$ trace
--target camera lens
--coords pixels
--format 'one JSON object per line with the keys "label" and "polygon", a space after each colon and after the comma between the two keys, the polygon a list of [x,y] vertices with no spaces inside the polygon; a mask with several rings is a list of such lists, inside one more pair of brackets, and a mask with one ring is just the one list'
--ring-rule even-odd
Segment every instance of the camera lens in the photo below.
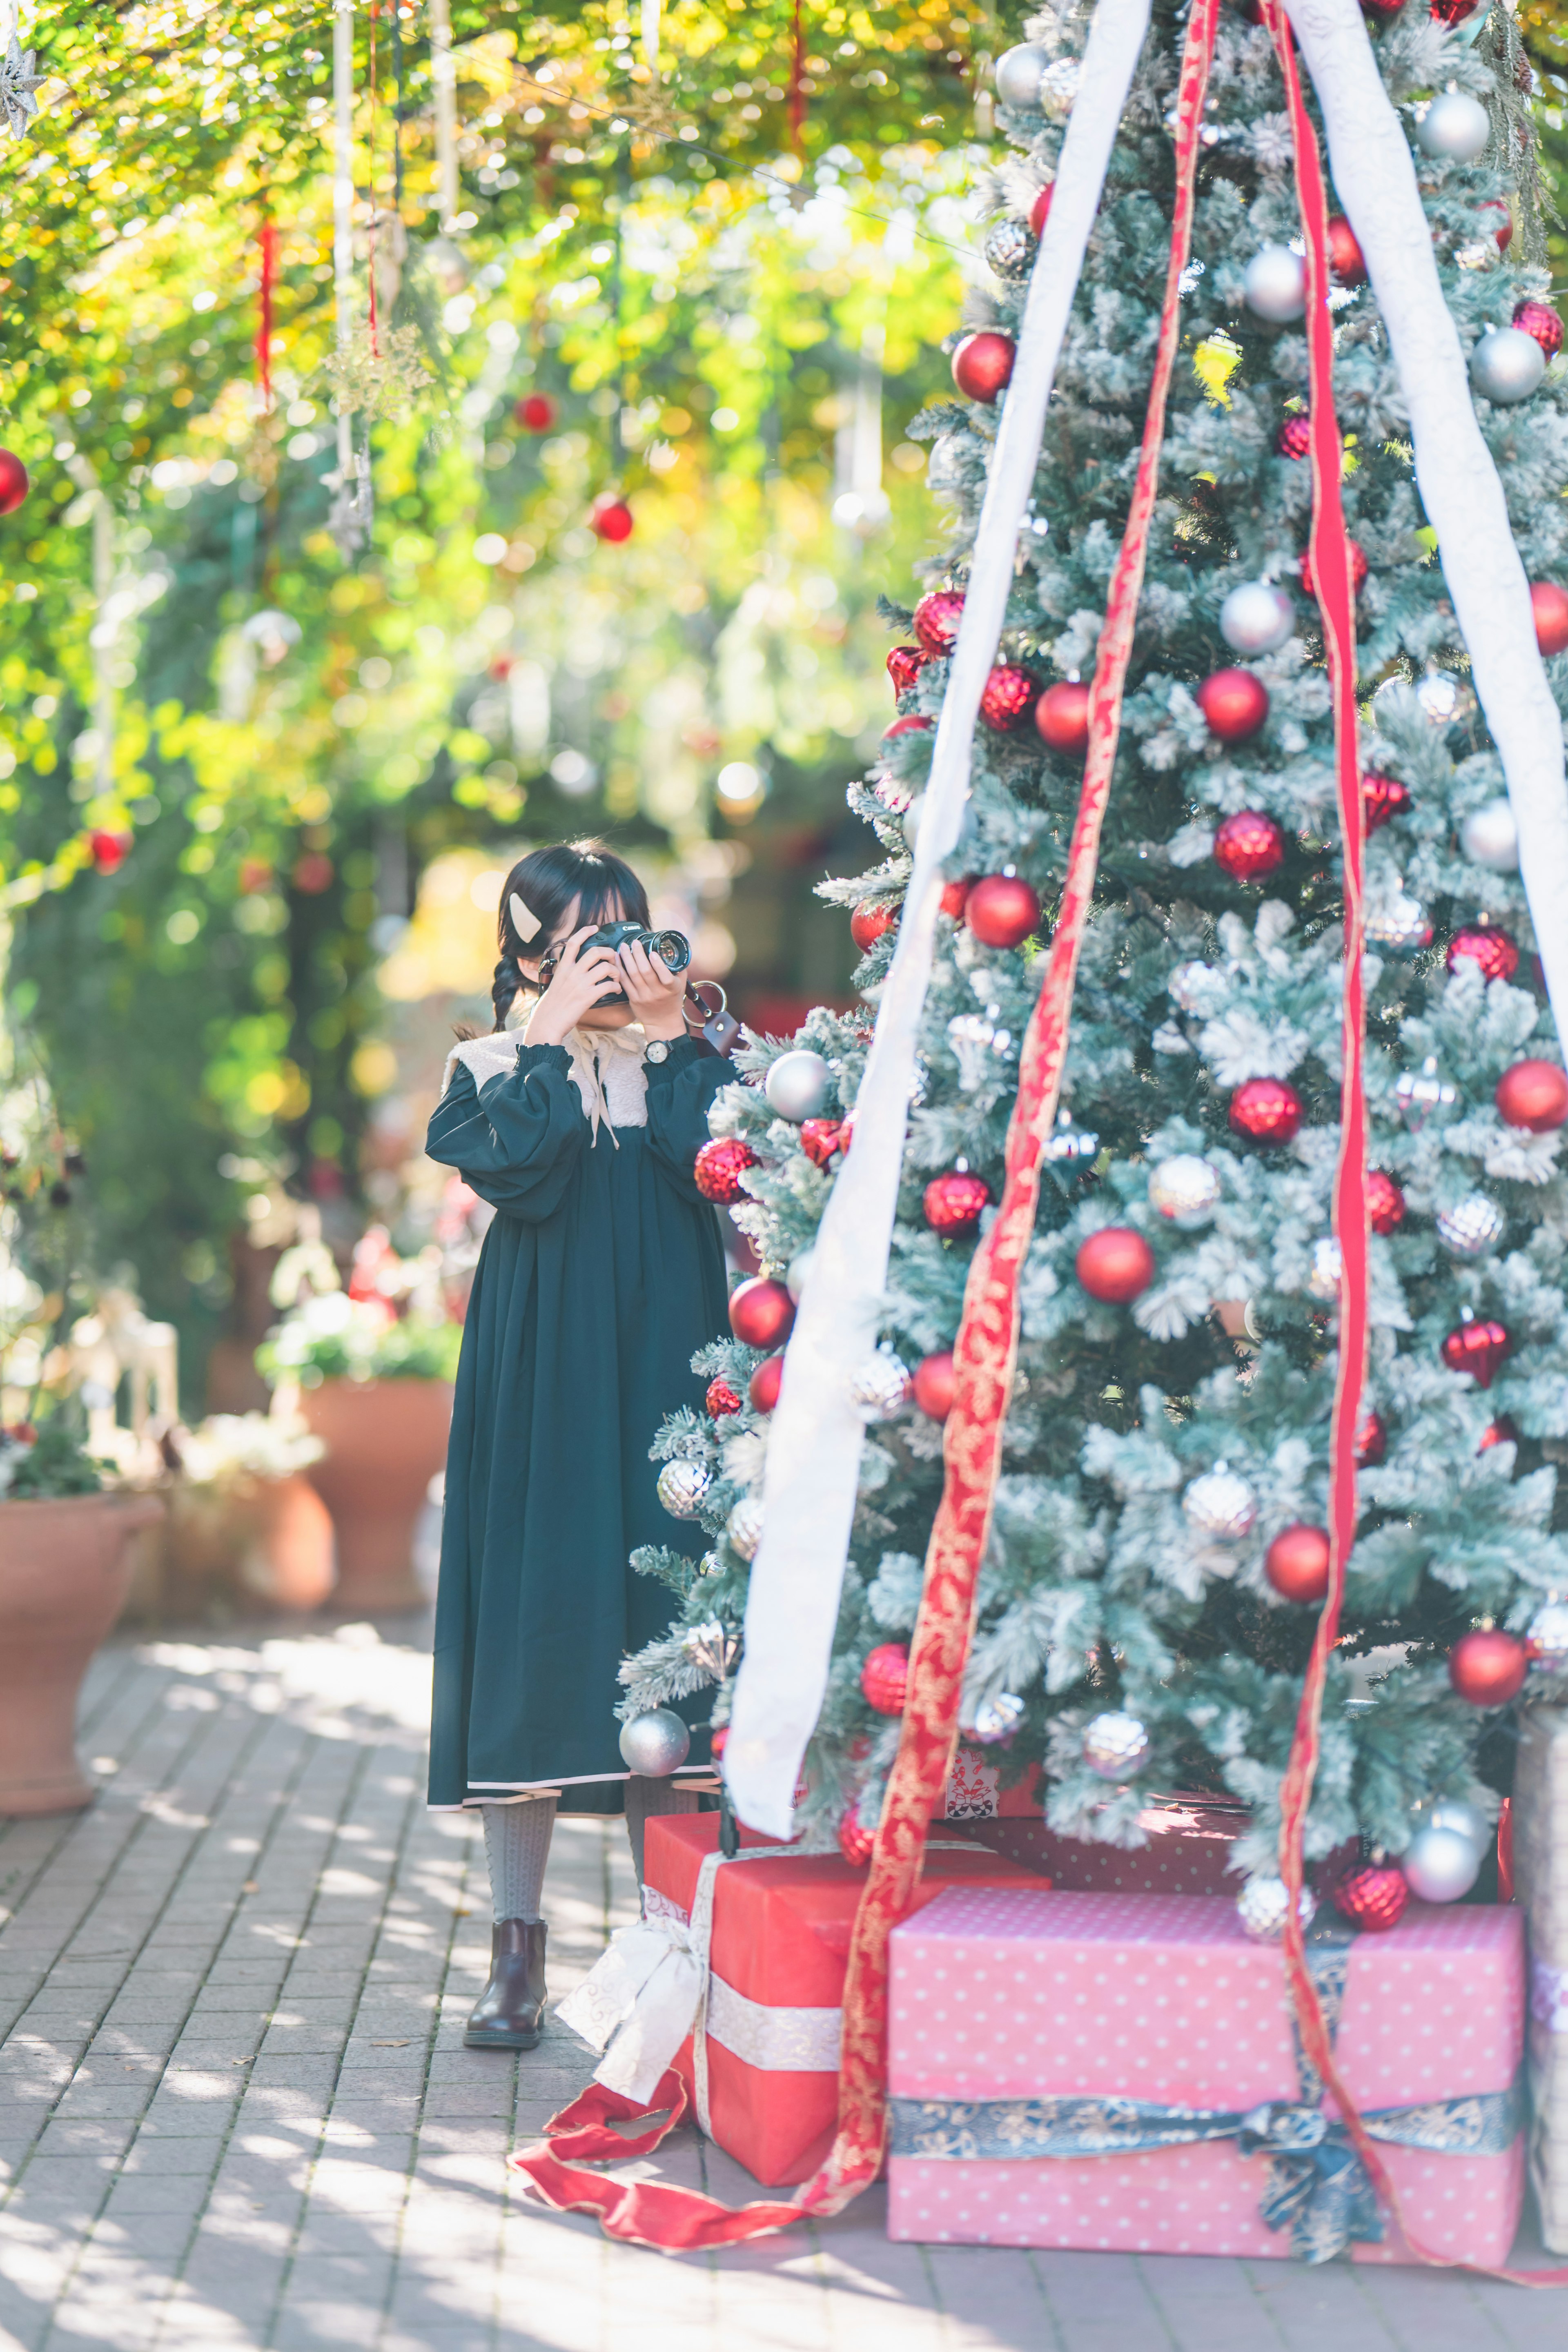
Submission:
{"label": "camera lens", "polygon": [[672,973],[687,970],[691,959],[691,945],[683,934],[672,929],[647,935],[648,951],[661,960]]}

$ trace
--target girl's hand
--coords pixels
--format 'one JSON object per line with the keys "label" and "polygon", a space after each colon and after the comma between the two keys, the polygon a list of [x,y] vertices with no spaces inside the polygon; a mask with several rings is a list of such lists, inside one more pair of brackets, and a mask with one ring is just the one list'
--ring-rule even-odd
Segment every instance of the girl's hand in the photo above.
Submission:
{"label": "girl's hand", "polygon": [[531,1044],[559,1045],[595,1004],[622,988],[623,973],[613,950],[602,946],[579,958],[579,949],[599,926],[584,925],[565,942],[551,981],[528,1024]]}
{"label": "girl's hand", "polygon": [[659,958],[652,957],[639,941],[628,941],[618,950],[621,979],[635,1018],[642,1024],[647,1037],[673,1040],[687,1034],[683,1009],[686,983],[686,972],[672,972]]}

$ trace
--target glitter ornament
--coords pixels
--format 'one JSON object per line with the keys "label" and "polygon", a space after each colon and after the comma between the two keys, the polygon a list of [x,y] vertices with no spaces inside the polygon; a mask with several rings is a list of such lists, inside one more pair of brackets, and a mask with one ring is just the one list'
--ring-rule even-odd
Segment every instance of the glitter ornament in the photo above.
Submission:
{"label": "glitter ornament", "polygon": [[[1419,1073],[1403,1072],[1394,1087],[1394,1100],[1411,1132],[1419,1132],[1434,1109],[1451,1107],[1457,1098],[1455,1087],[1441,1076],[1436,1055],[1425,1058]],[[1568,1086],[1565,1086],[1565,1113],[1568,1113]]]}
{"label": "glitter ornament", "polygon": [[1141,1718],[1118,1709],[1095,1716],[1085,1727],[1082,1743],[1083,1761],[1094,1774],[1108,1780],[1123,1780],[1135,1775],[1146,1759],[1150,1746],[1148,1732]]}
{"label": "glitter ornament", "polygon": [[1489,119],[1483,104],[1468,94],[1451,90],[1433,99],[1415,131],[1416,143],[1426,156],[1467,164],[1483,154],[1490,135]]}
{"label": "glitter ornament", "polygon": [[1216,831],[1214,851],[1215,860],[1233,879],[1243,882],[1257,881],[1276,871],[1285,859],[1285,837],[1277,822],[1260,811],[1244,810],[1226,816]]}
{"label": "glitter ornament", "polygon": [[1181,1010],[1195,1015],[1200,1010],[1198,992],[1204,982],[1211,975],[1212,968],[1201,961],[1192,960],[1181,963],[1173,970],[1166,982],[1167,992]]}
{"label": "glitter ornament", "polygon": [[1147,1289],[1155,1276],[1155,1259],[1147,1241],[1131,1227],[1108,1226],[1084,1239],[1075,1255],[1075,1271],[1079,1284],[1089,1296],[1104,1303],[1128,1304]]}
{"label": "glitter ornament", "polygon": [[1250,739],[1261,729],[1268,717],[1269,698],[1266,687],[1251,671],[1231,667],[1214,672],[1196,689],[1194,698],[1211,732],[1219,741],[1237,742]]}
{"label": "glitter ornament", "polygon": [[798,1304],[804,1293],[815,1259],[815,1249],[809,1246],[797,1254],[789,1265],[786,1276],[786,1286],[791,1300]]}
{"label": "glitter ornament", "polygon": [[924,1189],[923,1212],[930,1229],[943,1236],[967,1235],[975,1230],[982,1212],[991,1200],[990,1189],[984,1180],[966,1171],[952,1171],[934,1178]]}
{"label": "glitter ornament", "polygon": [[1353,288],[1365,282],[1367,273],[1363,255],[1349,221],[1342,215],[1332,215],[1328,222],[1328,247],[1331,274],[1338,284],[1346,288]]}
{"label": "glitter ornament", "polygon": [[1462,1310],[1464,1320],[1442,1340],[1440,1353],[1448,1369],[1472,1375],[1481,1390],[1489,1388],[1495,1372],[1507,1355],[1511,1341],[1505,1326],[1494,1319],[1476,1319],[1468,1309]]}
{"label": "glitter ornament", "polygon": [[955,1370],[952,1351],[939,1351],[925,1358],[916,1369],[912,1380],[913,1399],[918,1408],[927,1418],[939,1422],[945,1421],[952,1408],[955,1391]]}
{"label": "glitter ornament", "polygon": [[1518,825],[1510,802],[1500,798],[1468,813],[1460,826],[1460,845],[1468,860],[1497,873],[1518,871],[1520,857]]}
{"label": "glitter ornament", "polygon": [[749,1562],[753,1559],[761,1542],[763,1524],[763,1505],[759,1499],[748,1497],[736,1504],[731,1512],[726,1526],[726,1534],[730,1546],[743,1561]]}
{"label": "glitter ornament", "polygon": [[784,1054],[770,1065],[763,1088],[770,1108],[782,1118],[796,1124],[820,1114],[832,1089],[832,1073],[824,1056],[809,1049],[797,1048]]}
{"label": "glitter ornament", "polygon": [[951,654],[955,644],[965,599],[960,591],[936,590],[929,593],[920,600],[914,610],[912,623],[916,637],[929,656],[944,656]]}
{"label": "glitter ornament", "polygon": [[1556,310],[1537,298],[1526,298],[1518,304],[1513,311],[1511,324],[1518,330],[1530,335],[1538,342],[1548,360],[1555,356],[1563,344],[1563,329],[1562,320]]}
{"label": "glitter ornament", "polygon": [[1323,1528],[1299,1522],[1283,1528],[1271,1541],[1265,1556],[1264,1571],[1270,1587],[1285,1600],[1298,1604],[1321,1603],[1329,1590],[1331,1537]]}
{"label": "glitter ornament", "polygon": [[1089,687],[1079,681],[1060,681],[1047,688],[1036,706],[1035,718],[1037,731],[1049,749],[1067,754],[1079,754],[1088,748],[1089,717]]}
{"label": "glitter ornament", "polygon": [[555,423],[558,412],[556,402],[549,395],[534,394],[519,398],[514,408],[514,421],[525,432],[535,435],[549,431]]}
{"label": "glitter ornament", "polygon": [[1246,1081],[1232,1097],[1228,1116],[1233,1130],[1268,1147],[1289,1142],[1300,1128],[1304,1113],[1300,1095],[1284,1079],[1261,1076]]}
{"label": "glitter ornament", "polygon": [[1035,932],[1039,926],[1041,912],[1038,896],[1027,882],[1015,875],[992,875],[973,882],[967,890],[963,919],[972,935],[984,946],[1000,950],[1012,950]]}
{"label": "glitter ornament", "polygon": [[1449,1207],[1437,1211],[1434,1223],[1440,1242],[1455,1256],[1465,1260],[1483,1255],[1500,1242],[1507,1229],[1507,1215],[1495,1201],[1479,1191],[1466,1195]]}
{"label": "glitter ornament", "polygon": [[1428,1826],[1416,1832],[1402,1856],[1402,1868],[1411,1892],[1422,1901],[1439,1904],[1458,1901],[1472,1889],[1479,1872],[1480,1857],[1472,1844],[1451,1830]]}
{"label": "glitter ornament", "polygon": [[0,516],[8,515],[16,511],[27,498],[30,488],[30,478],[25,464],[9,449],[0,448]]}
{"label": "glitter ornament", "polygon": [[1479,924],[1463,929],[1455,935],[1447,950],[1446,962],[1450,972],[1457,970],[1460,958],[1468,958],[1478,964],[1487,981],[1511,979],[1518,968],[1521,954],[1510,934],[1496,926]]}
{"label": "glitter ornament", "polygon": [[748,1383],[748,1395],[752,1409],[759,1413],[767,1414],[772,1412],[778,1402],[784,1360],[782,1352],[771,1355],[753,1370]]}
{"label": "glitter ornament", "polygon": [[1301,319],[1306,307],[1306,276],[1304,260],[1286,247],[1270,245],[1263,247],[1248,262],[1243,275],[1244,298],[1249,310],[1268,323],[1284,324]]}
{"label": "glitter ornament", "polygon": [[626,1720],[621,1727],[618,1744],[622,1759],[631,1772],[642,1777],[668,1778],[686,1760],[690,1746],[690,1729],[678,1713],[668,1707],[659,1707]]}
{"label": "glitter ornament", "polygon": [[589,517],[590,528],[602,541],[610,544],[621,544],[629,539],[634,530],[634,518],[632,510],[623,499],[611,498],[595,505]]}
{"label": "glitter ornament", "polygon": [[1011,338],[990,330],[967,335],[952,353],[952,371],[955,386],[963,395],[981,404],[993,405],[1011,378],[1016,349]]}
{"label": "glitter ornament", "polygon": [[873,1647],[863,1663],[858,1681],[863,1696],[874,1710],[888,1717],[902,1714],[907,1696],[910,1654],[907,1643],[887,1643]]}
{"label": "glitter ornament", "polygon": [[1026,111],[1039,105],[1043,78],[1053,62],[1049,52],[1037,44],[1024,43],[1004,51],[996,60],[994,71],[997,98],[1005,106]]}
{"label": "glitter ornament", "polygon": [[1500,1116],[1508,1125],[1536,1133],[1553,1131],[1568,1120],[1568,1076],[1560,1066],[1540,1059],[1526,1059],[1512,1065],[1499,1081],[1494,1098]]}
{"label": "glitter ornament", "polygon": [[1412,803],[1408,789],[1402,782],[1375,772],[1364,772],[1363,778],[1363,792],[1365,831],[1369,836],[1390,820],[1407,812]]}
{"label": "glitter ornament", "polygon": [[903,1410],[913,1391],[908,1368],[891,1349],[879,1348],[851,1378],[848,1392],[850,1402],[866,1421],[879,1422],[891,1420]]}
{"label": "glitter ornament", "polygon": [[738,1412],[741,1409],[741,1398],[730,1382],[721,1377],[716,1377],[709,1384],[704,1395],[704,1407],[710,1417],[717,1420]]}
{"label": "glitter ornament", "polygon": [[1081,73],[1079,60],[1068,56],[1056,58],[1046,69],[1040,80],[1038,101],[1048,121],[1058,123],[1064,122],[1070,113],[1077,93]]}
{"label": "glitter ornament", "polygon": [[816,1118],[802,1121],[799,1131],[801,1143],[808,1158],[818,1167],[826,1167],[843,1147],[845,1129],[844,1122],[832,1118]]}
{"label": "glitter ornament", "polygon": [[1040,691],[1038,682],[1022,668],[1008,664],[992,667],[981,696],[980,713],[985,723],[996,731],[1010,731],[1023,723],[1032,711]]}
{"label": "glitter ornament", "polygon": [[887,656],[886,668],[896,692],[900,694],[912,689],[929,656],[917,646],[900,646],[892,648]]}
{"label": "glitter ornament", "polygon": [[1402,892],[1384,899],[1368,913],[1363,929],[1366,946],[1384,956],[1403,959],[1412,957],[1431,944],[1434,929],[1425,908],[1415,898]]}
{"label": "glitter ornament", "polygon": [[1309,457],[1311,446],[1311,428],[1309,415],[1298,413],[1287,418],[1279,427],[1275,443],[1277,453],[1285,458],[1299,461]]}
{"label": "glitter ornament", "polygon": [[1402,1190],[1395,1181],[1384,1171],[1373,1169],[1367,1175],[1367,1200],[1370,1223],[1373,1231],[1382,1234],[1392,1234],[1404,1220],[1406,1205]]}
{"label": "glitter ornament", "polygon": [[1526,1636],[1526,1644],[1531,1664],[1550,1673],[1568,1672],[1568,1601],[1553,1593],[1539,1607],[1531,1620]]}
{"label": "glitter ornament", "polygon": [[869,1862],[875,1845],[875,1832],[863,1823],[857,1801],[847,1808],[838,1825],[837,1843],[842,1858],[852,1867],[861,1867]]}
{"label": "glitter ornament", "polygon": [[900,919],[900,908],[881,902],[863,899],[853,910],[850,920],[851,936],[855,945],[864,953],[889,931],[896,927]]}
{"label": "glitter ornament", "polygon": [[[1256,1942],[1275,1942],[1282,1937],[1289,1910],[1289,1893],[1282,1877],[1264,1874],[1250,1878],[1237,1899],[1237,1918],[1246,1935]],[[1310,1889],[1303,1886],[1299,1896],[1298,1916],[1303,1930],[1310,1924],[1317,1906]]]}
{"label": "glitter ornament", "polygon": [[1218,618],[1220,633],[1231,650],[1251,659],[1277,650],[1288,641],[1294,629],[1294,608],[1288,593],[1274,584],[1262,582],[1247,582],[1231,589],[1221,604]]}
{"label": "glitter ornament", "polygon": [[[1369,568],[1367,558],[1358,543],[1352,540],[1347,542],[1350,562],[1352,593],[1358,593],[1367,578]],[[1300,562],[1300,577],[1303,593],[1313,597],[1316,593],[1315,577],[1309,551],[1303,552]]]}
{"label": "glitter ornament", "polygon": [[1529,398],[1537,389],[1545,372],[1546,357],[1536,339],[1514,327],[1490,329],[1479,339],[1470,354],[1469,372],[1474,390],[1483,398],[1498,405],[1515,405]]}
{"label": "glitter ornament", "polygon": [[1194,1230],[1209,1222],[1223,1194],[1220,1174],[1209,1161],[1196,1155],[1181,1154],[1159,1162],[1150,1175],[1147,1196],[1152,1208],[1182,1230]]}
{"label": "glitter ornament", "polygon": [[1482,1628],[1463,1635],[1453,1646],[1448,1660],[1449,1681],[1458,1696],[1472,1706],[1493,1706],[1508,1704],[1523,1685],[1530,1662],[1526,1642],[1499,1628]]}
{"label": "glitter ornament", "polygon": [[1070,1111],[1064,1107],[1058,1112],[1057,1125],[1042,1145],[1042,1158],[1060,1191],[1070,1193],[1092,1174],[1100,1146],[1098,1133],[1077,1127]]}
{"label": "glitter ornament", "polygon": [[700,1148],[693,1164],[693,1178],[698,1190],[707,1199],[721,1205],[736,1202],[745,1197],[740,1179],[745,1170],[756,1164],[756,1156],[742,1138],[715,1138]]}
{"label": "glitter ornament", "polygon": [[1407,1905],[1410,1890],[1403,1871],[1396,1864],[1386,1862],[1363,1864],[1349,1872],[1333,1889],[1334,1906],[1363,1932],[1384,1933],[1397,1925]]}
{"label": "glitter ornament", "polygon": [[1012,1693],[1003,1692],[983,1702],[975,1710],[973,1725],[969,1728],[969,1735],[979,1746],[1005,1745],[1015,1737],[1026,1712],[1024,1700]]}
{"label": "glitter ornament", "polygon": [[1025,222],[1014,217],[1006,217],[994,224],[984,237],[983,250],[985,262],[994,274],[1006,281],[1016,281],[1027,278],[1032,268],[1037,243]]}
{"label": "glitter ornament", "polygon": [[1258,1500],[1251,1487],[1222,1460],[1189,1483],[1183,1497],[1183,1511],[1197,1533],[1230,1543],[1243,1539],[1255,1525],[1258,1514]]}
{"label": "glitter ornament", "polygon": [[795,1307],[785,1285],[767,1276],[753,1276],[737,1286],[729,1299],[729,1318],[734,1337],[746,1346],[770,1349],[784,1342],[794,1322]]}
{"label": "glitter ornament", "polygon": [[1343,1270],[1342,1253],[1337,1238],[1331,1235],[1321,1238],[1314,1244],[1307,1287],[1313,1297],[1330,1303],[1337,1300]]}
{"label": "glitter ornament", "polygon": [[1363,1468],[1379,1466],[1386,1457],[1387,1435],[1386,1427],[1381,1416],[1375,1412],[1370,1412],[1356,1431],[1354,1444],[1357,1466]]}
{"label": "glitter ornament", "polygon": [[665,1463],[658,1475],[656,1490],[660,1504],[671,1517],[680,1519],[695,1518],[712,1484],[711,1473],[703,1462],[686,1459],[677,1459]]}

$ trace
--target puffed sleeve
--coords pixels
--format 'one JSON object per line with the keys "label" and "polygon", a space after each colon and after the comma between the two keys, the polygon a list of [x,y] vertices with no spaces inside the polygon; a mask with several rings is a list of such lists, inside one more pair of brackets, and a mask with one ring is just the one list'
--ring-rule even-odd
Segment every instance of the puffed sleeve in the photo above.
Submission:
{"label": "puffed sleeve", "polygon": [[673,1041],[663,1062],[645,1062],[648,1144],[657,1171],[688,1200],[699,1203],[704,1202],[692,1175],[697,1150],[710,1139],[708,1115],[718,1091],[736,1076],[731,1065],[704,1041],[689,1037]]}
{"label": "puffed sleeve", "polygon": [[563,1046],[521,1046],[514,1073],[489,1078],[480,1088],[465,1064],[455,1065],[449,1085],[429,1123],[426,1155],[458,1171],[468,1185],[499,1211],[530,1222],[542,1222],[558,1208],[577,1165],[589,1129],[569,1073],[569,1057]]}

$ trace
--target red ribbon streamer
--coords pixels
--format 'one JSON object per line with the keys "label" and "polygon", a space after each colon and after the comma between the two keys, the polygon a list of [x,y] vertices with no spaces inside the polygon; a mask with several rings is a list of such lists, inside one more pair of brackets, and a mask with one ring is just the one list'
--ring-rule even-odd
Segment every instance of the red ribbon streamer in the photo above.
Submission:
{"label": "red ribbon streamer", "polygon": [[259,274],[258,318],[254,347],[263,415],[270,415],[274,404],[270,369],[278,230],[269,217],[263,217],[258,234],[259,254]]}

